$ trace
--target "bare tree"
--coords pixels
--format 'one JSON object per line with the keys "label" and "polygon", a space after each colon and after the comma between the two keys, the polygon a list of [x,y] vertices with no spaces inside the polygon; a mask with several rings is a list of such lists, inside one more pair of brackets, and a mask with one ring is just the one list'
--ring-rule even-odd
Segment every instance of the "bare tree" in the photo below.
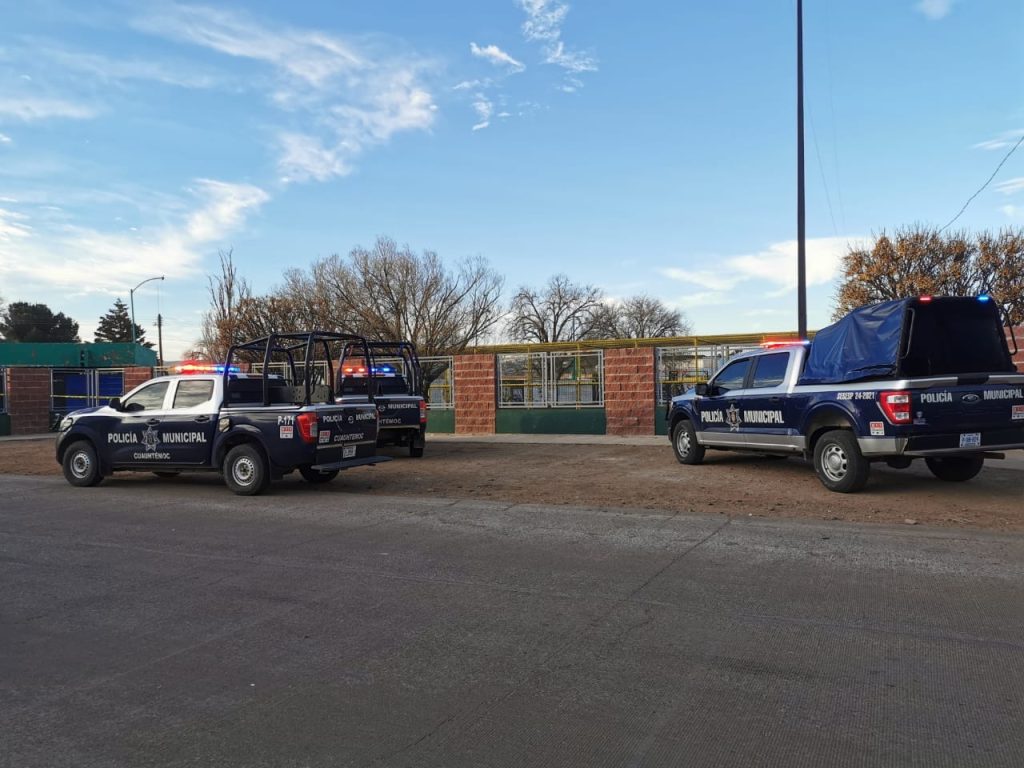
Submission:
{"label": "bare tree", "polygon": [[920,295],[973,295],[990,292],[1002,305],[1011,323],[1024,322],[1024,230],[1005,230],[994,236],[986,233],[973,237],[964,232],[944,234],[935,229],[915,225],[897,230],[890,236],[884,231],[878,236],[870,249],[851,248],[843,258],[843,277],[836,294],[836,318],[863,304]]}
{"label": "bare tree", "polygon": [[[391,238],[379,237],[371,250],[357,246],[346,259],[336,255],[313,264],[308,279],[324,290],[326,306],[353,331],[373,339],[413,341],[422,355],[450,354],[459,352],[478,340],[494,326],[502,315],[499,299],[504,280],[481,258],[466,259],[450,272],[435,252],[414,253],[407,246],[399,247]],[[291,278],[296,285],[309,285],[294,274]]]}
{"label": "bare tree", "polygon": [[239,276],[233,260],[233,249],[219,252],[220,266],[220,274],[208,276],[208,291],[210,298],[210,308],[204,315],[200,340],[198,345],[204,356],[211,360],[224,360],[229,346],[243,340],[238,326],[238,307],[252,297],[251,287],[247,280]]}
{"label": "bare tree", "polygon": [[593,330],[601,309],[602,291],[597,287],[572,283],[564,273],[551,277],[543,290],[537,290],[522,285],[511,301],[508,333],[516,341],[544,343],[563,341],[574,341],[589,337]]}
{"label": "bare tree", "polygon": [[691,327],[680,311],[671,309],[658,299],[642,294],[625,299],[621,302],[603,304],[595,311],[593,328],[587,337],[592,339],[637,338],[657,338],[691,334]]}

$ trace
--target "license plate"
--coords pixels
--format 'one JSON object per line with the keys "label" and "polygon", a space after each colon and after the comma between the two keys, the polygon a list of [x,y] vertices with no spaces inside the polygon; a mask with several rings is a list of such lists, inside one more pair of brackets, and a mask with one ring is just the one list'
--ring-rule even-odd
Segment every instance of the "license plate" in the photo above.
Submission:
{"label": "license plate", "polygon": [[960,436],[959,445],[961,448],[974,447],[980,447],[981,443],[981,433],[962,433]]}
{"label": "license plate", "polygon": [[353,445],[351,446],[343,446],[343,458],[350,458],[355,457],[357,448],[358,447]]}

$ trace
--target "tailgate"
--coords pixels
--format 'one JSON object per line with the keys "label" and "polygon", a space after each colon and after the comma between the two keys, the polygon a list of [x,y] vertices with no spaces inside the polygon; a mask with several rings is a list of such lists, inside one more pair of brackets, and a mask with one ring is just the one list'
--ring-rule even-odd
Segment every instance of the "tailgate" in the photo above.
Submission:
{"label": "tailgate", "polygon": [[911,413],[913,423],[910,449],[998,448],[1024,444],[1024,376],[1006,377],[1007,382],[937,387],[913,391]]}
{"label": "tailgate", "polygon": [[355,403],[346,403],[330,406],[322,406],[317,409],[318,417],[318,438],[315,464],[326,464],[347,459],[371,456],[375,453],[377,437],[377,413],[374,405],[365,401]]}
{"label": "tailgate", "polygon": [[416,428],[420,427],[420,398],[415,396],[378,396],[375,400],[378,412],[380,429],[395,429]]}

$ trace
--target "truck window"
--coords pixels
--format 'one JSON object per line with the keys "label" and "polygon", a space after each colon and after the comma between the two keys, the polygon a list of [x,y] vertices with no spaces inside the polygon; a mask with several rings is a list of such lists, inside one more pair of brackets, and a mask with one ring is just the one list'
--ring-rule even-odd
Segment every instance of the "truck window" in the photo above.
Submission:
{"label": "truck window", "polygon": [[130,411],[157,410],[162,408],[166,393],[169,386],[168,381],[154,383],[144,387],[122,402],[123,409]]}
{"label": "truck window", "polygon": [[762,388],[777,387],[783,383],[788,365],[790,355],[789,351],[761,356],[756,359],[752,388]]}
{"label": "truck window", "polygon": [[213,382],[209,380],[191,380],[189,381],[179,381],[175,393],[173,405],[174,409],[189,408],[200,405],[210,400],[213,394]]}
{"label": "truck window", "polygon": [[722,371],[713,381],[713,386],[717,388],[718,394],[724,394],[730,391],[743,388],[744,384],[751,361],[749,357],[729,364]]}
{"label": "truck window", "polygon": [[991,304],[972,300],[938,300],[930,305],[920,305],[912,310],[911,321],[905,324],[904,356],[900,365],[901,373],[906,376],[956,375],[978,373],[1011,372],[1015,370],[1009,357],[1003,329]]}

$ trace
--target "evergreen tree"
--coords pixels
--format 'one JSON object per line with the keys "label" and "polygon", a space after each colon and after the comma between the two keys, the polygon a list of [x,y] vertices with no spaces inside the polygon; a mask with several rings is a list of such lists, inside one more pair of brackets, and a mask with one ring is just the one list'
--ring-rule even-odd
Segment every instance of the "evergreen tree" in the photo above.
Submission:
{"label": "evergreen tree", "polygon": [[54,314],[46,304],[33,304],[26,302],[11,302],[0,316],[0,333],[7,341],[26,342],[78,342],[78,323],[61,313]]}
{"label": "evergreen tree", "polygon": [[[100,318],[95,333],[95,342],[115,342],[130,343],[132,339],[132,324],[128,308],[119,297],[111,309]],[[153,344],[145,340],[145,329],[135,324],[135,336],[136,342],[148,348],[152,348]]]}

